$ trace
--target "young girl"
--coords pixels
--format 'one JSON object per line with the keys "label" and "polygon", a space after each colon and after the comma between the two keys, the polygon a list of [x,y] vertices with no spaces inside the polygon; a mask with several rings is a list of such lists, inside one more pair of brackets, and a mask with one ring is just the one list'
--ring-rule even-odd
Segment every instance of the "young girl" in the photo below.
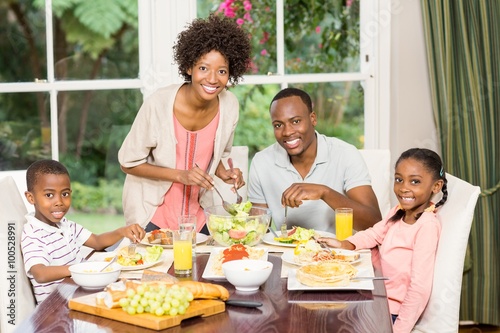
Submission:
{"label": "young girl", "polygon": [[[394,192],[400,204],[391,210],[386,218],[376,224],[371,228],[357,233],[343,241],[320,237],[320,241],[325,243],[332,247],[343,248],[353,250],[379,246],[382,274],[390,278],[386,283],[386,287],[390,310],[394,324],[393,329],[395,333],[410,332],[424,309],[429,299],[432,287],[434,264],[441,226],[435,211],[447,201],[447,182],[441,159],[435,152],[427,149],[413,148],[404,152],[396,162],[394,182]],[[442,199],[436,204],[431,203],[431,197],[441,190],[443,194]]]}
{"label": "young girl", "polygon": [[65,277],[71,276],[68,266],[82,261],[81,248],[83,244],[99,251],[116,243],[126,236],[133,242],[139,242],[145,235],[145,231],[137,224],[122,227],[118,229],[98,235],[92,233],[75,222],[68,220],[65,216],[71,205],[71,187],[69,174],[66,168],[59,162],[52,160],[40,160],[32,164],[27,170],[26,176],[27,188],[25,195],[29,203],[34,205],[35,212],[27,215],[27,222],[24,226],[21,241],[21,245],[26,272],[32,284],[37,303],[41,302],[55,290]]}
{"label": "young girl", "polygon": [[213,174],[238,188],[244,185],[241,170],[227,168],[221,162],[221,158],[228,155],[231,150],[233,138],[239,115],[239,105],[235,96],[227,90],[228,83],[235,85],[246,71],[250,62],[251,46],[247,33],[230,19],[213,14],[206,19],[196,19],[178,36],[174,49],[174,58],[178,65],[180,74],[186,81],[182,84],[176,84],[160,89],[146,99],[119,151],[118,158],[123,170],[127,174],[123,191],[124,216],[127,224],[138,223],[146,227],[146,231],[162,228],[177,229],[177,218],[182,215],[197,215],[197,232],[205,226],[205,216],[202,208],[213,205],[212,193],[204,190],[213,188]]}

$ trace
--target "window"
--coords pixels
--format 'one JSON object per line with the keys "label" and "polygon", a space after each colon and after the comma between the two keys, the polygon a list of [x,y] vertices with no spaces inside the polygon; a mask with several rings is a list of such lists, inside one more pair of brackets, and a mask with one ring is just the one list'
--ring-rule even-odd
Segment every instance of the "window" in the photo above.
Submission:
{"label": "window", "polygon": [[[67,7],[67,1],[54,0],[0,3],[0,27],[6,36],[0,42],[0,172],[25,169],[36,159],[49,158],[61,160],[70,170],[73,180],[88,185],[105,187],[114,181],[121,188],[124,176],[117,163],[116,153],[144,97],[161,86],[181,81],[172,60],[172,47],[178,32],[195,17],[217,9],[224,0],[92,1],[73,2]],[[352,143],[365,148],[388,148],[388,83],[390,20],[390,1],[351,0],[311,1],[322,8],[303,7],[306,2],[293,0],[251,0],[252,33],[256,51],[254,71],[245,76],[244,81],[233,89],[242,103],[240,120],[235,139],[236,145],[250,145],[254,152],[274,141],[267,111],[270,100],[278,90],[287,86],[302,87],[313,96],[316,110],[321,118],[318,130],[326,134],[339,136]],[[267,126],[269,130],[256,137],[255,132]],[[94,195],[105,201],[103,192]]]}

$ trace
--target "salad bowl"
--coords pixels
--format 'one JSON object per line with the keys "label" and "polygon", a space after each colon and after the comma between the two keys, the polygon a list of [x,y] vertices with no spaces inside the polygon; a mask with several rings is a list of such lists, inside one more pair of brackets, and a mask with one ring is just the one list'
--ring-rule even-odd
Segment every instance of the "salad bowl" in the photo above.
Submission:
{"label": "salad bowl", "polygon": [[241,244],[249,246],[253,246],[261,242],[268,229],[271,219],[271,212],[269,209],[260,207],[252,207],[251,202],[246,202],[233,205],[237,212],[234,216],[228,213],[223,206],[213,206],[205,209],[206,221],[208,229],[215,242],[222,246],[230,246],[234,244]]}

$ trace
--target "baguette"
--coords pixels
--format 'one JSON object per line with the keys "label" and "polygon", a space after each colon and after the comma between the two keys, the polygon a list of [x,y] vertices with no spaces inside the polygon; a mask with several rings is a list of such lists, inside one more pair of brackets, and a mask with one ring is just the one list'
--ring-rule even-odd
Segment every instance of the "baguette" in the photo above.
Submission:
{"label": "baguette", "polygon": [[224,287],[216,284],[207,283],[195,281],[182,281],[177,283],[177,285],[185,287],[190,290],[193,295],[194,299],[220,299],[224,301],[229,298],[229,294],[228,290]]}

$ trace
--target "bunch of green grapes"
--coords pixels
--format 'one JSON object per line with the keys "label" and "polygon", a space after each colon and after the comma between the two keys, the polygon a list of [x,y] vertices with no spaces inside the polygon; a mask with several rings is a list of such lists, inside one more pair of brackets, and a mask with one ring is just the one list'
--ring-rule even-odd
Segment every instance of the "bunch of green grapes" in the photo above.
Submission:
{"label": "bunch of green grapes", "polygon": [[119,304],[123,310],[132,315],[143,313],[150,313],[158,316],[167,315],[173,316],[177,315],[181,315],[185,313],[190,304],[193,299],[193,295],[187,288],[176,285],[173,285],[169,287],[164,285],[158,286],[139,285],[135,290],[131,288],[127,289],[127,296],[119,300]]}

